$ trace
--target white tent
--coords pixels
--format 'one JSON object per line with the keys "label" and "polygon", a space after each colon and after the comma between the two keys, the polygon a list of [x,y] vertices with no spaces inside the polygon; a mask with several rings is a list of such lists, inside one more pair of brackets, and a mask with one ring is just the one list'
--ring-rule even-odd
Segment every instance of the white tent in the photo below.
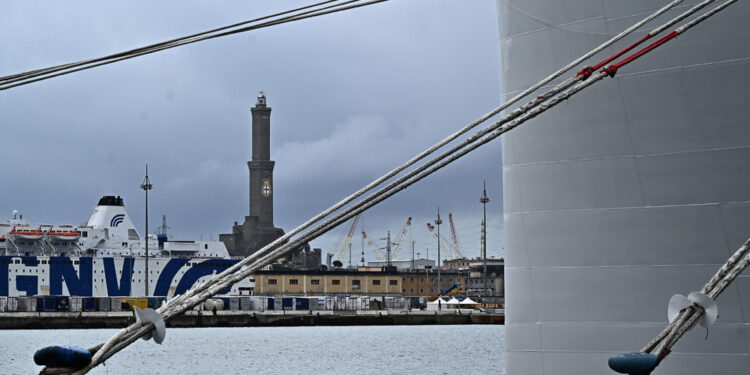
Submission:
{"label": "white tent", "polygon": [[449,305],[453,305],[455,308],[455,305],[459,305],[460,303],[460,302],[457,298],[453,297],[446,303]]}
{"label": "white tent", "polygon": [[479,303],[472,300],[468,297],[462,301],[461,300],[460,305],[464,306],[471,305],[478,305]]}
{"label": "white tent", "polygon": [[442,307],[448,308],[447,307],[447,303],[444,299],[440,298],[438,298],[434,301],[428,302],[427,305],[427,310],[437,310]]}

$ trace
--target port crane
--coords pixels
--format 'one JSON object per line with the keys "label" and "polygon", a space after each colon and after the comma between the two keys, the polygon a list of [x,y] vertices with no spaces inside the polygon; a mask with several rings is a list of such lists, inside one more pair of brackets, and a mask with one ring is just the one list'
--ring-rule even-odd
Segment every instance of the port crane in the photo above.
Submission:
{"label": "port crane", "polygon": [[[412,221],[412,217],[408,217],[407,221],[402,228],[398,238],[391,250],[391,258],[394,259],[397,255],[400,248],[407,234]],[[384,260],[384,256],[381,252],[381,250],[366,233],[364,230],[362,233],[363,238],[367,244],[368,247],[372,252],[375,256],[377,260]]]}
{"label": "port crane", "polygon": [[341,237],[332,248],[334,250],[338,249],[337,256],[336,254],[335,260],[342,261],[346,251],[350,243],[360,217],[360,215],[356,215],[353,220],[350,228],[345,237]]}
{"label": "port crane", "polygon": [[412,217],[408,217],[407,221],[406,222],[402,228],[398,237],[392,250],[392,258],[394,259],[396,258],[408,231],[411,225],[412,219]]}
{"label": "port crane", "polygon": [[441,233],[440,237],[435,230],[435,226],[428,222],[427,225],[428,230],[433,234],[433,237],[437,239],[440,243],[441,247],[448,249],[452,249],[452,250],[455,254],[455,249],[451,242],[448,241]]}
{"label": "port crane", "polygon": [[461,287],[461,283],[460,282],[456,282],[456,283],[449,287],[443,290],[442,289],[438,295],[439,296],[443,296],[449,293],[453,290]]}
{"label": "port crane", "polygon": [[378,261],[379,260],[383,260],[383,255],[381,254],[379,249],[375,244],[370,237],[368,237],[365,231],[362,231],[362,234],[363,238],[367,244],[369,249],[370,249]]}
{"label": "port crane", "polygon": [[463,258],[463,256],[460,250],[460,246],[457,235],[455,229],[452,213],[449,213],[449,221],[454,250],[457,259],[459,258]]}

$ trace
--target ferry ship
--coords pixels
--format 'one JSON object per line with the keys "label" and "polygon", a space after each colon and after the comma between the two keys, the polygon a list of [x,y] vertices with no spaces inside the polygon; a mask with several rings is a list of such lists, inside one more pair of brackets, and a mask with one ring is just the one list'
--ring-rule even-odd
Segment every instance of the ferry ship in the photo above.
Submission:
{"label": "ferry ship", "polygon": [[[216,241],[169,241],[166,235],[151,234],[142,239],[125,210],[123,199],[118,196],[104,196],[100,200],[87,223],[81,226],[65,225],[32,225],[15,212],[8,222],[0,223],[0,297],[32,296],[135,297],[152,296],[169,298],[183,293],[236,263],[240,259],[232,259],[223,243]],[[224,291],[223,295],[251,295],[255,282],[249,277]],[[146,272],[146,243],[148,243],[148,276]]]}

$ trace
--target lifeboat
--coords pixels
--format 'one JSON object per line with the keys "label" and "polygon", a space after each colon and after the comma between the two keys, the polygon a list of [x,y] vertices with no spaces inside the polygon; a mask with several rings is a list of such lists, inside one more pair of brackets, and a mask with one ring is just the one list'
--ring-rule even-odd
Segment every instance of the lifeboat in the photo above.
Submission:
{"label": "lifeboat", "polygon": [[63,231],[59,230],[57,231],[51,231],[47,232],[47,237],[54,241],[78,241],[79,238],[81,238],[81,233],[72,230],[68,231],[69,230]]}
{"label": "lifeboat", "polygon": [[14,240],[23,240],[36,241],[41,240],[45,233],[38,229],[14,229],[10,233]]}
{"label": "lifeboat", "polygon": [[5,236],[1,236],[3,237],[0,237],[0,243],[4,242],[6,241],[6,237]]}
{"label": "lifeboat", "polygon": [[60,230],[51,231],[47,232],[47,236],[54,241],[77,241],[80,237],[80,232],[70,230],[66,231]]}

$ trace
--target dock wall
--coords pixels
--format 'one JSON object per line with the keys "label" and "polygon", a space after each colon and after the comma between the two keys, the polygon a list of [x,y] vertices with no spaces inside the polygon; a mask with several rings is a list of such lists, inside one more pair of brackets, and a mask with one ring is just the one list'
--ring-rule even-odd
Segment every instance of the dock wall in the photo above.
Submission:
{"label": "dock wall", "polygon": [[[336,326],[359,325],[417,325],[440,324],[504,324],[504,311],[479,312],[473,310],[459,311],[405,311],[371,310],[354,312],[346,311],[270,311],[264,312],[242,311],[219,311],[215,314],[209,312],[191,311],[167,321],[167,327],[191,328],[196,327],[244,327],[267,326]],[[78,329],[101,328],[122,328],[136,321],[132,311],[122,312],[22,312],[0,314],[0,329]]]}

